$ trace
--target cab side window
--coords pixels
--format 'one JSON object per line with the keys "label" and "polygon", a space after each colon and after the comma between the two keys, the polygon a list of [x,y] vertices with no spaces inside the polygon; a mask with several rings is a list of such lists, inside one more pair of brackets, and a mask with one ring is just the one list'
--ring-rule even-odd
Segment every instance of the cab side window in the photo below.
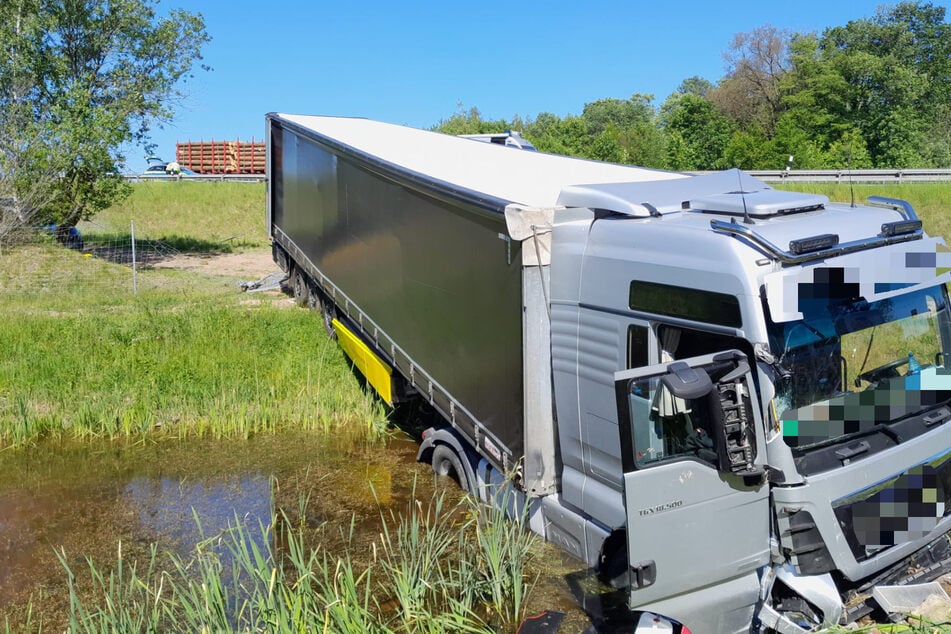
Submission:
{"label": "cab side window", "polygon": [[658,329],[658,338],[661,351],[661,361],[666,362],[714,353],[732,349],[737,349],[746,354],[749,359],[754,359],[752,346],[744,339],[728,335],[666,325],[661,325]]}
{"label": "cab side window", "polygon": [[[673,396],[656,377],[638,383],[631,399],[634,433],[634,443],[637,463],[642,466],[670,459],[689,457],[700,459],[716,468],[718,460],[715,442],[709,423],[713,414],[710,410],[712,403],[708,398],[688,400]],[[664,324],[660,324],[656,329],[661,362],[666,363],[738,348],[752,358],[753,351],[748,341],[733,336]],[[631,360],[632,340],[637,336],[629,332],[629,360]]]}

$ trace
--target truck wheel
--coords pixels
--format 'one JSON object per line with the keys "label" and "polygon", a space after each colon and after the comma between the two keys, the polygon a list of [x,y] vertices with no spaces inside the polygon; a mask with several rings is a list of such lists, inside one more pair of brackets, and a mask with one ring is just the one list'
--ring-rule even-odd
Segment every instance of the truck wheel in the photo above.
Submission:
{"label": "truck wheel", "polygon": [[308,302],[309,292],[308,285],[305,274],[295,267],[293,278],[293,291],[295,302],[300,306],[306,306]]}
{"label": "truck wheel", "polygon": [[308,292],[307,307],[311,310],[317,311],[321,309],[321,301],[319,296],[319,292],[315,286],[311,285],[308,288]]}
{"label": "truck wheel", "polygon": [[321,316],[324,327],[329,339],[336,340],[337,336],[332,323],[336,316],[335,309],[332,301],[325,297],[321,297],[319,300],[319,309],[321,312]]}
{"label": "truck wheel", "polygon": [[467,480],[466,473],[458,456],[455,451],[446,445],[440,444],[435,447],[432,454],[432,467],[436,476],[448,476],[455,480],[464,491],[470,492],[469,484]]}

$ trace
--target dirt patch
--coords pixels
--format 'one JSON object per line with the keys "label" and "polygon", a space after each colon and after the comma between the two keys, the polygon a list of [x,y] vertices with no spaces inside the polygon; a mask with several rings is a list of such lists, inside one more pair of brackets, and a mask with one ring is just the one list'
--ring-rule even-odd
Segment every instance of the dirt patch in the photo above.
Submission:
{"label": "dirt patch", "polygon": [[272,258],[270,250],[262,250],[237,253],[198,255],[178,255],[153,264],[154,268],[172,268],[196,272],[211,275],[231,276],[249,280],[256,280],[264,277],[279,270]]}

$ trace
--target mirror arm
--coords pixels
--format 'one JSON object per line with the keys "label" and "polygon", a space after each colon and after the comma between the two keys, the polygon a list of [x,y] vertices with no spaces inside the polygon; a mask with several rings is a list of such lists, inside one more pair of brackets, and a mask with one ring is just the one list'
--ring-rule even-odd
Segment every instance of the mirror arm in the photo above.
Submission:
{"label": "mirror arm", "polygon": [[719,383],[726,383],[735,382],[744,375],[750,372],[750,366],[748,362],[743,361],[738,364],[736,368],[719,380]]}

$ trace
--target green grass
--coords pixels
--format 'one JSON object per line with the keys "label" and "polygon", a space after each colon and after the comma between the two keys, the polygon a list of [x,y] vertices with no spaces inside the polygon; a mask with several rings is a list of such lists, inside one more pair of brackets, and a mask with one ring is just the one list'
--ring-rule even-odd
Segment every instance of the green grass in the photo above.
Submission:
{"label": "green grass", "polygon": [[265,222],[265,183],[207,182],[172,182],[141,182],[133,184],[133,193],[129,198],[98,214],[88,223],[80,223],[80,229],[85,233],[129,231],[130,221],[134,221],[137,236],[159,239],[195,240],[215,244],[235,246],[264,246],[268,244]]}
{"label": "green grass", "polygon": [[22,446],[46,437],[143,437],[148,434],[238,436],[287,428],[381,427],[386,415],[378,401],[361,389],[339,347],[327,339],[316,314],[289,306],[286,296],[242,295],[233,280],[169,270],[145,270],[138,273],[139,295],[132,298],[130,268],[47,244],[7,250],[0,259],[0,414],[0,447]]}

